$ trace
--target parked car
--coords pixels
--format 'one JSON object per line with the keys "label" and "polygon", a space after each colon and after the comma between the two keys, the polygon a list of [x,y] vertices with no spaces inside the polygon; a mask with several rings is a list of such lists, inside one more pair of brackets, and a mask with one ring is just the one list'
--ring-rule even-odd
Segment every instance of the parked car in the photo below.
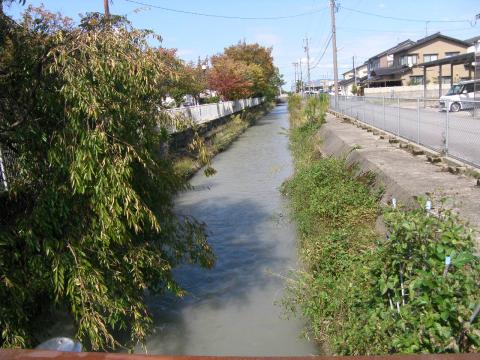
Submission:
{"label": "parked car", "polygon": [[440,97],[439,103],[440,107],[440,110],[447,110],[447,102],[448,104],[448,111],[455,112],[462,110],[469,109],[480,106],[480,104],[475,106],[474,100],[475,84],[480,89],[480,80],[469,80],[467,81],[462,81],[457,84],[454,84],[445,95]]}

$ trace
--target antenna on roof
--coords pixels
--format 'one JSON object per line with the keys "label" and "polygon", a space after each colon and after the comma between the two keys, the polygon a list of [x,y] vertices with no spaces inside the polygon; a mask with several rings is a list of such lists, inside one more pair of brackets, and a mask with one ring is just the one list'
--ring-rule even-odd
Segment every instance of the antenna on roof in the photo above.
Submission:
{"label": "antenna on roof", "polygon": [[426,21],[425,24],[425,37],[429,36],[428,35],[428,23],[431,21]]}

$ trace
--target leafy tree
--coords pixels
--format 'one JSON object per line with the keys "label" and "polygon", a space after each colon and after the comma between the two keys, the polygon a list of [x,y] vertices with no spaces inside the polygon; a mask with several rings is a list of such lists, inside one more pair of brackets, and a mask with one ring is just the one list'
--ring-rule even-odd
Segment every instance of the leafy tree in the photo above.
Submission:
{"label": "leafy tree", "polygon": [[207,88],[207,79],[203,69],[202,69],[200,64],[194,65],[196,64],[190,63],[186,64],[180,61],[178,64],[178,71],[179,75],[171,86],[170,95],[179,103],[181,102],[183,97],[188,94],[194,96],[198,101],[200,93]]}
{"label": "leafy tree", "polygon": [[273,63],[272,48],[263,47],[256,43],[254,44],[247,44],[244,42],[240,42],[236,45],[226,48],[224,52],[226,56],[237,62],[244,62],[249,68],[250,79],[252,83],[253,96],[266,96],[271,97],[275,95],[279,86],[283,85],[283,81],[280,76],[278,70]]}
{"label": "leafy tree", "polygon": [[210,88],[219,92],[226,100],[234,100],[252,96],[253,94],[251,87],[252,87],[252,83],[249,78],[251,75],[248,67],[245,63],[236,61],[224,55],[218,55],[211,58],[212,67],[208,74],[208,82]]}
{"label": "leafy tree", "polygon": [[354,85],[356,84],[352,85],[351,93],[354,95],[356,95],[358,93],[358,89],[356,85]]}
{"label": "leafy tree", "polygon": [[306,87],[305,86],[304,82],[300,81],[302,80],[297,80],[296,85],[296,91],[297,93],[302,91],[302,88]]}
{"label": "leafy tree", "polygon": [[112,23],[108,26],[98,26],[87,18],[78,28],[61,16],[38,9],[30,9],[18,26],[3,15],[0,20],[3,41],[0,48],[0,87],[7,90],[0,94],[0,143],[15,152],[19,174],[10,184],[10,191],[0,199],[0,346],[5,347],[33,346],[36,341],[32,334],[32,324],[39,313],[54,308],[68,311],[76,322],[77,338],[93,350],[117,345],[111,330],[122,330],[130,334],[131,345],[145,338],[152,324],[144,302],[145,292],[183,294],[172,275],[172,268],[183,262],[197,263],[205,267],[212,266],[214,259],[205,237],[203,226],[192,219],[178,216],[172,211],[174,194],[186,186],[174,172],[168,159],[158,156],[158,149],[167,139],[168,119],[158,112],[158,104],[178,75],[178,68],[170,66],[171,52],[148,45],[151,32],[134,29],[124,22]]}

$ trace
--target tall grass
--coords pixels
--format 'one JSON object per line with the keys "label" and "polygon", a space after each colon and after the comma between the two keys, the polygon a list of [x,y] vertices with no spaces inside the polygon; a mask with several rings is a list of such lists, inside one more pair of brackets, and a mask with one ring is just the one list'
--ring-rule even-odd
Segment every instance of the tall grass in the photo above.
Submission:
{"label": "tall grass", "polygon": [[[318,150],[318,131],[324,122],[325,101],[312,98],[304,102],[295,97],[289,100],[291,116],[290,142],[295,162],[295,174],[281,189],[290,198],[292,214],[298,228],[300,255],[304,265],[303,270],[296,273],[289,285],[285,307],[308,318],[310,335],[322,344],[326,353],[355,355],[388,353],[478,351],[480,344],[479,322],[469,320],[480,297],[480,262],[475,255],[471,233],[453,212],[440,209],[439,216],[431,216],[421,208],[412,210],[384,209],[384,220],[388,233],[387,237],[376,232],[375,223],[382,210],[379,203],[381,194],[374,187],[375,177],[369,173],[362,173],[356,165],[351,165],[343,158],[322,157]],[[443,275],[446,256],[456,259],[455,264]]]}

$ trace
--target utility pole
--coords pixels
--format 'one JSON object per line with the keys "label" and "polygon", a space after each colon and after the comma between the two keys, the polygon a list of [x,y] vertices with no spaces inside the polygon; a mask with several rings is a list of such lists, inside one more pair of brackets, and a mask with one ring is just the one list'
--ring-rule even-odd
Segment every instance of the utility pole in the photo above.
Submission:
{"label": "utility pole", "polygon": [[109,4],[109,0],[104,0],[104,14],[105,18],[109,19],[108,18],[110,17]]}
{"label": "utility pole", "polygon": [[302,64],[302,59],[300,59],[299,62],[300,78],[300,83],[301,95],[303,96],[304,89],[303,82]]}
{"label": "utility pole", "polygon": [[307,76],[308,86],[308,90],[311,90],[311,86],[310,69],[310,65],[309,46],[309,40],[307,36],[305,39],[305,44],[304,48],[307,58]]}
{"label": "utility pole", "polygon": [[335,17],[335,13],[336,9],[335,0],[330,0],[331,19],[332,35],[332,44],[333,56],[334,78],[334,84],[335,102],[335,106],[337,106],[338,102],[338,80],[337,57],[336,38]]}
{"label": "utility pole", "polygon": [[355,65],[355,56],[352,56],[353,64],[353,70],[354,82],[356,88],[357,82],[356,70]]}
{"label": "utility pole", "polygon": [[297,70],[298,64],[297,62],[293,62],[294,68],[294,84],[295,94],[297,91]]}

